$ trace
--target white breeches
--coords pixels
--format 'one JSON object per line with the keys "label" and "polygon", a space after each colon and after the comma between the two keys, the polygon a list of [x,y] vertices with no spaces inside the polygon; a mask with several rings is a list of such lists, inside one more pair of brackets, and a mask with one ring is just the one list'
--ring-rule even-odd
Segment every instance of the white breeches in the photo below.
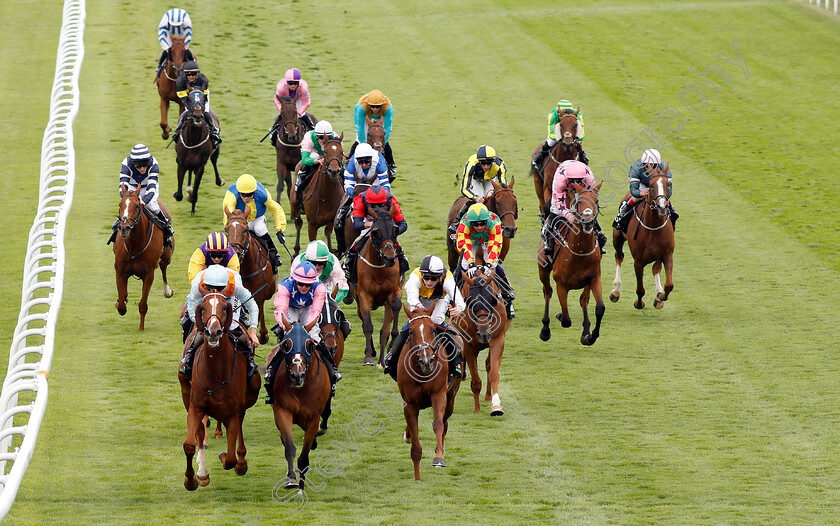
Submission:
{"label": "white breeches", "polygon": [[267,223],[266,217],[263,215],[253,220],[248,223],[249,230],[259,237],[263,236],[268,234]]}
{"label": "white breeches", "polygon": [[[307,306],[303,307],[297,308],[290,307],[286,315],[286,319],[291,323],[301,323],[305,324],[308,320],[311,306]],[[310,337],[318,343],[320,340],[320,329],[317,322],[309,332]]]}
{"label": "white breeches", "polygon": [[[465,270],[469,268],[469,264],[466,259],[462,257],[461,260],[461,268]],[[488,251],[488,243],[483,243],[485,244],[480,245],[484,257],[485,259]],[[476,253],[479,247],[475,243],[472,247],[472,251],[471,253],[473,261],[475,261]]]}
{"label": "white breeches", "polygon": [[470,189],[474,195],[481,197],[487,197],[489,193],[493,190],[492,180],[484,181],[473,179],[471,183]]}

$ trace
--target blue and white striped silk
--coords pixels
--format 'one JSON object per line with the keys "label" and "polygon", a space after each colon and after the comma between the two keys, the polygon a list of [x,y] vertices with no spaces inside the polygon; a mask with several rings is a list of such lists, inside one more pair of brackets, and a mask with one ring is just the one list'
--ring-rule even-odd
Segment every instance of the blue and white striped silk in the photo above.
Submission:
{"label": "blue and white striped silk", "polygon": [[169,49],[172,44],[171,37],[184,38],[186,48],[188,48],[191,41],[192,31],[192,27],[190,18],[188,14],[184,9],[174,8],[167,11],[163,16],[159,25],[159,30],[158,34],[161,47],[165,50]]}

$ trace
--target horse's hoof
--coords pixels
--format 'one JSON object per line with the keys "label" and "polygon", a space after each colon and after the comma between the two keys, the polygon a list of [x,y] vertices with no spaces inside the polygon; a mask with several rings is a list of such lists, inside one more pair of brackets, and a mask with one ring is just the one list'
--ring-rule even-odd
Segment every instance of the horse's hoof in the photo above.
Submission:
{"label": "horse's hoof", "polygon": [[541,340],[545,342],[550,340],[551,334],[550,328],[544,327],[540,332],[539,336]]}
{"label": "horse's hoof", "polygon": [[378,369],[384,369],[384,365],[380,362],[376,362],[378,363],[376,364]]}
{"label": "horse's hoof", "polygon": [[318,447],[317,436],[314,440],[313,438],[313,443],[312,445],[311,450],[316,450]]}
{"label": "horse's hoof", "polygon": [[583,345],[590,346],[594,344],[595,342],[595,338],[593,338],[591,334],[587,334],[582,336],[580,341]]}
{"label": "horse's hoof", "polygon": [[404,431],[403,434],[403,441],[406,443],[411,443],[411,441],[409,437],[408,436],[407,432]]}
{"label": "horse's hoof", "polygon": [[237,475],[239,476],[243,476],[247,473],[248,469],[247,463],[246,463],[241,467],[237,464],[234,470]]}
{"label": "horse's hoof", "polygon": [[226,183],[227,182],[223,179],[220,179],[218,183],[217,184],[218,187],[223,187]]}
{"label": "horse's hoof", "polygon": [[657,298],[654,300],[654,304],[653,304],[656,309],[662,309],[664,306],[664,301],[661,300]]}
{"label": "horse's hoof", "polygon": [[375,361],[373,357],[369,356],[365,356],[365,357],[362,364],[364,366],[374,366],[376,362]]}
{"label": "horse's hoof", "polygon": [[343,300],[343,302],[347,305],[351,305],[353,302],[354,301],[352,295],[347,295]]}
{"label": "horse's hoof", "polygon": [[610,293],[609,297],[610,301],[614,303],[618,301],[620,297],[620,293],[614,291]]}
{"label": "horse's hoof", "polygon": [[567,328],[571,326],[572,324],[571,319],[564,319],[561,312],[556,314],[556,319],[560,321],[563,328]]}
{"label": "horse's hoof", "polygon": [[214,431],[214,436],[216,439],[220,439],[223,438],[223,433],[222,431],[217,429],[217,430]]}
{"label": "horse's hoof", "polygon": [[432,462],[432,466],[435,467],[442,468],[446,467],[446,463],[444,458],[442,457],[435,457]]}
{"label": "horse's hoof", "polygon": [[176,192],[174,194],[173,192],[173,197],[176,201],[180,202],[181,200],[182,202],[183,196],[182,192]]}
{"label": "horse's hoof", "polygon": [[296,478],[288,477],[284,485],[285,490],[286,489],[295,489],[299,487],[299,484]]}
{"label": "horse's hoof", "polygon": [[208,475],[204,477],[200,476],[196,477],[198,478],[198,485],[204,487],[208,486],[210,482],[210,478],[209,473]]}
{"label": "horse's hoof", "polygon": [[644,309],[645,305],[644,301],[640,300],[636,300],[638,301],[634,302],[634,307],[637,309]]}
{"label": "horse's hoof", "polygon": [[174,290],[170,288],[167,286],[164,291],[164,294],[165,298],[171,298],[174,294]]}
{"label": "horse's hoof", "polygon": [[490,413],[491,417],[498,416],[502,416],[504,413],[501,406],[499,405],[491,407],[491,411]]}
{"label": "horse's hoof", "polygon": [[126,314],[127,310],[125,306],[120,306],[119,302],[115,303],[115,306],[119,314],[119,315],[123,316]]}
{"label": "horse's hoof", "polygon": [[321,427],[319,427],[319,429],[316,435],[317,436],[322,436],[327,433],[327,428]]}
{"label": "horse's hoof", "polygon": [[185,477],[184,485],[186,489],[190,491],[195,491],[198,486],[198,482],[194,477],[191,481],[190,479]]}

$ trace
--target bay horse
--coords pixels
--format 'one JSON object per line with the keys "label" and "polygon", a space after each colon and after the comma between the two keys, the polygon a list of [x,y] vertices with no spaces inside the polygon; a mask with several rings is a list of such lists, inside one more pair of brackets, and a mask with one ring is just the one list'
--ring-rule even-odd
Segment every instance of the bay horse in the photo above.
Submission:
{"label": "bay horse", "polygon": [[155,80],[157,86],[160,99],[160,107],[161,117],[160,126],[162,130],[162,137],[164,140],[169,138],[171,128],[168,124],[168,113],[171,101],[179,105],[179,116],[185,109],[181,103],[180,99],[177,95],[176,84],[176,80],[183,71],[183,65],[188,58],[193,56],[192,52],[187,50],[184,39],[183,38],[173,37],[171,46],[165,63]]}
{"label": "bay horse", "polygon": [[[221,147],[213,147],[210,131],[204,117],[204,95],[198,90],[193,90],[189,95],[187,114],[183,117],[185,121],[179,134],[179,139],[176,144],[177,180],[177,190],[173,195],[177,202],[183,199],[182,188],[185,173],[189,173],[186,191],[188,200],[191,204],[191,214],[195,215],[195,206],[197,202],[198,190],[207,160],[210,159],[215,173],[215,182],[217,186],[223,186],[226,182],[220,178],[217,166],[217,161]],[[217,116],[211,112],[211,117],[218,128],[219,122]],[[196,183],[192,184],[193,175]]]}
{"label": "bay horse", "polygon": [[[386,133],[384,127],[381,123],[370,121],[368,118],[368,127],[366,135],[366,142],[384,158],[385,152],[385,141]],[[391,184],[395,178],[395,174],[390,166],[388,168],[388,179]],[[375,169],[375,165],[371,167]]]}
{"label": "bay horse", "polygon": [[[202,303],[196,307],[196,333],[204,333],[204,343],[196,350],[191,379],[179,372],[178,374],[184,405],[188,413],[187,422],[187,434],[183,447],[187,462],[184,485],[191,492],[199,486],[209,484],[204,448],[196,446],[203,443],[206,431],[203,419],[207,415],[224,423],[227,435],[227,451],[220,453],[219,458],[226,470],[234,468],[237,475],[242,476],[247,472],[246,452],[242,427],[246,410],[254,405],[259,395],[260,387],[260,376],[255,374],[248,378],[248,361],[244,349],[237,349],[229,334],[233,320],[233,308],[222,293],[202,291],[204,297]],[[198,448],[198,479],[191,462]]]}
{"label": "bay horse", "polygon": [[[594,226],[598,213],[598,194],[601,184],[591,189],[574,182],[566,197],[574,216],[574,223],[570,225],[566,224],[559,230],[553,233],[556,237],[555,250],[551,260],[552,265],[543,265],[544,257],[542,250],[544,240],[540,243],[538,263],[540,279],[542,283],[545,305],[543,320],[543,327],[540,333],[541,341],[550,340],[549,311],[552,292],[551,279],[555,281],[562,312],[555,315],[565,329],[572,325],[569,314],[567,300],[569,290],[583,289],[580,298],[580,305],[583,311],[583,332],[580,340],[583,345],[593,345],[599,336],[600,326],[605,310],[602,294],[601,273],[601,255]],[[596,303],[595,313],[596,319],[594,330],[590,331],[591,324],[588,312],[588,305],[590,293],[594,296]]]}
{"label": "bay horse", "polygon": [[329,137],[323,146],[324,152],[323,163],[319,165],[317,169],[308,182],[302,193],[303,203],[298,203],[295,195],[290,195],[291,212],[296,228],[295,256],[300,252],[300,232],[303,224],[302,213],[307,216],[309,242],[314,241],[317,237],[318,229],[323,227],[328,247],[332,252],[332,234],[334,227],[334,221],[344,193],[343,185],[344,161],[342,142],[343,138],[343,133],[338,137]]}
{"label": "bay horse", "polygon": [[384,365],[384,354],[387,349],[389,338],[388,326],[391,325],[390,338],[395,338],[398,334],[398,326],[402,292],[402,279],[396,249],[396,228],[392,217],[393,205],[391,210],[381,206],[375,207],[371,213],[373,220],[369,237],[360,249],[356,266],[357,274],[357,284],[350,283],[350,288],[357,304],[357,311],[362,323],[366,343],[364,365],[373,365],[376,351],[373,341],[373,325],[370,312],[381,306],[385,307],[383,324],[380,333],[380,352],[378,365],[381,369]]}
{"label": "bay horse", "polygon": [[[285,367],[279,367],[274,379],[272,405],[276,427],[280,431],[288,467],[286,480],[283,486],[287,489],[304,489],[305,479],[309,466],[309,451],[317,447],[317,438],[320,418],[330,398],[331,386],[328,372],[318,353],[314,342],[300,323],[289,325],[284,319],[285,339],[269,354],[269,364],[275,353],[280,352],[284,354]],[[292,430],[293,423],[304,429],[303,447],[298,460],[298,469],[300,473],[300,482],[296,476],[293,464],[296,452]]]}
{"label": "bay horse", "polygon": [[[115,261],[116,280],[118,299],[115,305],[120,316],[126,315],[126,304],[128,296],[127,281],[129,277],[136,276],[143,281],[141,297],[139,304],[140,320],[139,330],[144,331],[145,316],[148,310],[148,295],[154,280],[155,269],[160,267],[164,285],[164,297],[173,297],[174,291],[169,287],[166,272],[174,250],[174,235],[172,239],[173,247],[163,247],[163,231],[148,217],[140,195],[143,190],[139,187],[131,192],[124,183],[121,187],[122,196],[119,206],[119,237],[113,245]],[[165,204],[159,200],[158,205],[171,222],[171,215]]]}
{"label": "bay horse", "polygon": [[[637,298],[633,305],[639,310],[645,307],[643,299],[645,292],[643,281],[644,267],[653,262],[652,272],[655,280],[655,293],[654,307],[658,309],[663,307],[673,289],[673,256],[675,245],[674,227],[670,217],[669,203],[670,179],[666,176],[670,165],[666,165],[664,169],[657,168],[650,176],[649,190],[643,202],[636,204],[625,235],[621,230],[613,229],[613,245],[615,249],[616,275],[610,295],[610,301],[617,302],[620,296],[621,276],[621,265],[624,259],[623,244],[627,240],[634,263],[637,286],[636,290]],[[663,264],[666,272],[666,281],[663,289],[660,276]]]}
{"label": "bay horse", "polygon": [[[343,357],[345,344],[345,336],[341,329],[341,321],[340,317],[343,316],[337,304],[331,296],[328,296],[323,309],[319,320],[320,336],[322,341],[328,352],[332,354],[335,365],[338,367]],[[321,421],[318,432],[318,436],[325,434],[328,428],[328,420],[331,414],[331,401],[333,396],[332,393],[321,416]]]}
{"label": "bay horse", "polygon": [[[535,190],[539,200],[541,217],[547,216],[547,203],[551,203],[552,188],[555,171],[560,164],[566,160],[578,160],[578,142],[576,138],[577,126],[577,116],[580,111],[579,107],[576,111],[568,110],[561,114],[558,125],[560,129],[557,134],[559,140],[542,162],[539,170],[534,169],[532,162],[531,171],[534,177]],[[539,147],[532,153],[532,159],[541,148]]]}
{"label": "bay horse", "polygon": [[496,270],[488,271],[484,267],[480,267],[472,278],[461,269],[463,282],[460,289],[466,302],[466,310],[452,320],[452,324],[463,339],[463,356],[469,369],[470,385],[474,400],[474,413],[481,413],[479,400],[482,384],[478,371],[477,358],[481,350],[488,349],[488,355],[485,361],[485,367],[487,374],[487,387],[484,401],[491,401],[491,416],[500,416],[504,414],[498,392],[498,386],[500,379],[500,366],[504,350],[506,333],[511,321],[507,316],[505,305],[498,287],[494,281]]}
{"label": "bay horse", "polygon": [[[499,217],[502,225],[503,242],[499,260],[503,263],[510,247],[510,240],[516,236],[517,228],[515,221],[518,217],[518,206],[517,199],[513,191],[515,181],[511,180],[508,185],[503,185],[493,182],[493,195],[484,202],[488,209]],[[447,236],[447,244],[449,269],[453,271],[457,268],[460,258],[460,254],[456,246],[456,241]],[[469,200],[467,197],[461,197],[452,204],[447,220],[447,227],[455,220],[457,214]]]}
{"label": "bay horse", "polygon": [[[301,143],[305,134],[305,128],[298,115],[295,103],[291,97],[280,97],[281,107],[275,140],[276,160],[276,170],[278,179],[277,190],[278,202],[285,186],[287,196],[291,201],[292,175],[297,165],[301,160]],[[313,116],[312,118],[313,124],[319,122]]]}
{"label": "bay horse", "polygon": [[232,211],[225,207],[226,222],[225,231],[229,241],[229,245],[233,247],[240,261],[240,273],[244,287],[254,294],[254,299],[259,307],[259,339],[262,344],[267,343],[269,338],[265,318],[265,302],[273,299],[277,286],[273,267],[268,257],[267,249],[262,245],[248,228],[248,223],[245,212],[236,209]]}
{"label": "bay horse", "polygon": [[418,416],[421,409],[431,407],[433,412],[433,429],[437,439],[433,467],[446,467],[444,452],[444,442],[448,427],[448,420],[453,411],[455,398],[460,387],[461,379],[455,375],[449,383],[449,364],[446,350],[434,333],[435,325],[431,318],[432,309],[419,308],[413,311],[404,306],[404,310],[409,320],[409,336],[397,366],[397,383],[404,402],[404,414],[406,421],[404,440],[411,443],[411,458],[413,462],[415,481],[421,481],[419,463],[422,457],[422,448],[419,438]]}

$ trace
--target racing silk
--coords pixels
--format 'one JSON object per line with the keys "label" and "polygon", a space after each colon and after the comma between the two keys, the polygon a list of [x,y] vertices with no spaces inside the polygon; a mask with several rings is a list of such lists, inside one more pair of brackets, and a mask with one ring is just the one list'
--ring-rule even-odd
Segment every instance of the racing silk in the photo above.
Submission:
{"label": "racing silk", "polygon": [[478,197],[472,189],[474,180],[482,183],[490,181],[494,179],[501,185],[507,185],[506,172],[506,167],[504,163],[498,156],[494,157],[493,163],[488,170],[483,170],[475,153],[468,160],[465,165],[462,180],[462,185],[461,189],[462,195],[471,199]]}
{"label": "racing silk", "polygon": [[[190,284],[198,274],[198,273],[215,263],[209,258],[206,242],[195,250],[190,259],[188,269],[188,277]],[[228,247],[227,253],[219,264],[228,268],[238,273],[240,270],[240,264],[238,256],[232,247]]]}
{"label": "racing silk", "polygon": [[[556,106],[548,115],[548,138],[556,141],[559,137],[559,129],[560,114]],[[585,137],[583,116],[582,112],[578,112],[577,119],[578,124],[576,136],[579,141],[583,141]],[[563,100],[558,102],[558,106],[560,106],[562,111],[566,109],[575,110],[574,105],[569,101]]]}
{"label": "racing silk", "polygon": [[[306,133],[301,143],[301,162],[302,166],[313,166],[316,160],[321,158],[324,156],[324,152],[320,144],[317,139],[316,132],[313,130]],[[333,132],[330,137],[335,138],[339,138],[339,136]]]}
{"label": "racing silk", "polygon": [[[125,158],[122,162],[119,178],[120,188],[123,184],[127,184],[128,190],[133,191],[140,187],[143,189],[142,200],[147,204],[152,201],[156,202],[159,194],[158,180],[159,176],[159,165],[156,158],[152,157],[152,164],[147,170],[146,174],[142,174],[132,165],[130,156]],[[119,194],[122,198],[122,193]]]}
{"label": "racing silk", "polygon": [[315,282],[306,294],[302,294],[297,287],[293,278],[289,276],[282,281],[278,287],[278,291],[274,299],[275,313],[275,318],[281,325],[287,314],[290,308],[302,308],[309,307],[309,317],[303,324],[308,325],[319,318],[325,302],[327,293],[325,285],[319,281]]}
{"label": "racing silk", "polygon": [[206,76],[201,73],[197,73],[195,82],[189,82],[185,73],[181,73],[176,80],[176,94],[181,100],[182,104],[187,105],[189,93],[195,90],[201,91],[204,96],[205,111],[209,111],[209,82]]}
{"label": "racing silk", "polygon": [[[649,187],[650,178],[645,169],[645,164],[641,160],[637,160],[631,165],[628,176],[630,183],[630,191],[633,197],[637,199],[641,198],[640,190]],[[664,169],[667,164],[663,162],[659,164],[659,169]],[[669,167],[667,174],[670,183],[672,175]],[[669,200],[671,196],[671,186],[669,183],[668,194]]]}
{"label": "racing silk", "polygon": [[566,204],[566,191],[572,188],[572,182],[577,181],[586,187],[591,189],[595,187],[595,178],[590,168],[586,165],[586,176],[582,179],[569,179],[566,173],[566,170],[570,163],[577,162],[572,160],[567,160],[560,164],[555,172],[552,189],[552,194],[550,211],[555,214],[559,214],[571,222],[572,216],[572,212],[567,209]]}
{"label": "racing silk", "polygon": [[[256,302],[251,296],[250,291],[244,287],[239,273],[227,268],[227,270],[229,276],[228,285],[223,292],[223,294],[229,302],[233,300],[234,312],[234,318],[238,320],[237,305],[244,305],[248,315],[248,328],[257,328],[259,321],[259,308]],[[186,299],[188,316],[192,322],[195,322],[195,309],[203,300],[203,296],[200,291],[200,286],[204,284],[204,275],[207,270],[201,270],[192,282],[191,289]]]}
{"label": "racing silk", "polygon": [[[349,286],[344,272],[339,261],[334,254],[329,254],[329,258],[325,265],[323,270],[319,276],[319,280],[323,283],[326,288],[327,294],[331,294],[334,288],[338,286],[339,292],[345,291],[341,297],[336,296],[336,301],[340,301],[346,296],[349,291]],[[299,254],[294,260],[289,269],[295,269],[301,261],[309,261],[304,254]]]}
{"label": "racing silk", "polygon": [[[358,232],[365,229],[364,223],[368,213],[369,206],[366,200],[366,194],[363,193],[356,196],[353,201],[353,216],[354,227]],[[389,194],[385,203],[380,205],[390,210],[392,205],[394,206],[392,217],[397,228],[397,237],[407,230],[407,223],[404,217],[399,204],[396,198]]]}
{"label": "racing silk", "polygon": [[291,97],[295,104],[297,110],[298,116],[303,116],[310,105],[310,94],[308,88],[308,84],[302,78],[299,82],[299,87],[295,90],[291,90],[286,80],[282,78],[278,83],[276,88],[274,102],[278,112],[281,111],[281,97]]}
{"label": "racing silk", "polygon": [[369,93],[360,98],[354,109],[354,120],[357,136],[357,142],[361,143],[366,141],[369,122],[374,123],[382,124],[385,131],[385,143],[389,141],[390,134],[392,130],[393,114],[393,107],[389,99],[385,97],[386,102],[382,106],[377,113],[373,113],[367,101]]}
{"label": "racing silk", "polygon": [[[240,196],[236,188],[236,183],[233,183],[228,189],[225,195],[223,203],[223,211],[225,206],[231,211],[235,209],[246,212],[246,218],[249,223],[260,217],[264,216],[267,210],[271,212],[274,218],[276,231],[285,231],[287,225],[285,213],[281,205],[272,199],[269,193],[262,183],[257,182],[257,188],[253,199],[246,205]],[[227,217],[223,212],[223,225],[227,223]]]}
{"label": "racing silk", "polygon": [[499,258],[501,251],[503,238],[501,230],[501,222],[496,214],[491,211],[490,219],[481,233],[473,231],[466,214],[459,224],[456,235],[456,247],[462,254],[467,263],[471,265],[475,265],[474,256],[474,246],[481,246],[486,244],[487,248],[484,257],[486,265],[491,265]]}
{"label": "racing silk", "polygon": [[352,198],[357,182],[370,185],[377,184],[390,193],[391,188],[387,172],[388,168],[387,163],[384,158],[379,152],[374,150],[374,156],[371,160],[371,164],[365,171],[356,160],[355,154],[347,163],[344,174],[344,188],[346,193]]}
{"label": "racing silk", "polygon": [[408,306],[413,309],[419,307],[428,308],[434,304],[434,308],[431,317],[432,321],[439,325],[444,323],[449,303],[454,303],[460,310],[465,310],[465,301],[456,285],[455,280],[451,272],[447,271],[444,279],[438,282],[434,288],[430,289],[426,287],[419,268],[416,268],[409,276],[404,287]]}
{"label": "racing silk", "polygon": [[[185,47],[189,49],[192,33],[192,27],[190,18],[188,14],[184,9],[174,8],[165,12],[159,24],[158,33],[159,42],[163,50],[168,50],[172,44],[172,37],[183,38],[185,43]],[[180,25],[172,25],[176,23],[180,22]]]}

